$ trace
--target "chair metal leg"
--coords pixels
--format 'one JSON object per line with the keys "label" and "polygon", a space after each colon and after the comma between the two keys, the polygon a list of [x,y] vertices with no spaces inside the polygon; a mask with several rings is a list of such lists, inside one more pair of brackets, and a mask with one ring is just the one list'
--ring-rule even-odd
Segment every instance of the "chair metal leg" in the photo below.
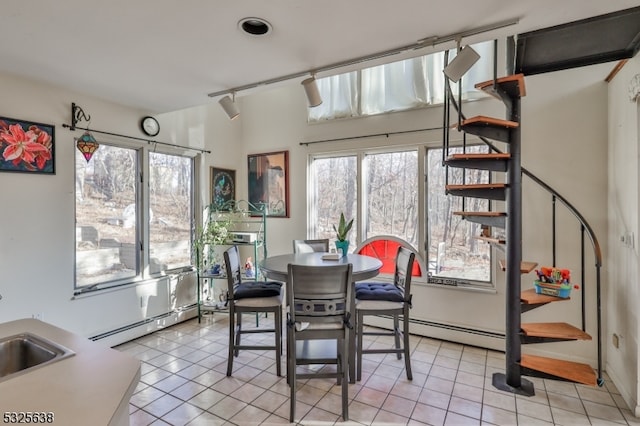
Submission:
{"label": "chair metal leg", "polygon": [[226,375],[231,377],[233,367],[234,349],[234,345],[235,323],[234,319],[235,315],[231,310],[229,317],[229,339],[228,348],[229,346],[228,357],[227,370]]}
{"label": "chair metal leg", "polygon": [[405,364],[406,374],[408,380],[412,380],[412,373],[410,359],[410,350],[409,337],[410,339],[409,330],[409,317],[406,309],[403,318],[403,335],[404,343],[403,341],[404,348]]}
{"label": "chair metal leg", "polygon": [[282,344],[281,340],[282,334],[282,310],[278,309],[275,313],[274,317],[275,325],[274,323],[275,336],[276,368],[277,372],[277,376],[281,376],[281,360]]}
{"label": "chair metal leg", "polygon": [[296,403],[296,352],[296,347],[294,334],[295,333],[288,329],[287,340],[287,380],[290,387],[290,422],[294,422]]}
{"label": "chair metal leg", "polygon": [[[396,312],[396,314],[393,314],[394,328],[395,349],[400,349],[400,333],[401,335],[399,324],[399,316]],[[401,358],[401,354],[399,351],[397,354],[397,359],[400,360]]]}
{"label": "chair metal leg", "polygon": [[348,355],[349,345],[348,336],[345,335],[342,341],[342,354],[338,356],[340,356],[340,366],[342,374],[341,380],[342,384],[342,413],[343,421],[349,421],[348,406],[348,388],[349,376],[348,362],[346,362]]}
{"label": "chair metal leg", "polygon": [[[237,322],[235,333],[235,347],[240,346],[242,330],[242,312],[237,312],[236,315],[236,324]],[[234,355],[236,358],[239,354],[239,350],[235,348]]]}
{"label": "chair metal leg", "polygon": [[356,378],[357,382],[361,380],[362,372],[362,361],[363,339],[363,314],[358,310],[356,321],[357,321],[357,341],[355,351],[356,349],[357,355],[356,367],[357,369]]}

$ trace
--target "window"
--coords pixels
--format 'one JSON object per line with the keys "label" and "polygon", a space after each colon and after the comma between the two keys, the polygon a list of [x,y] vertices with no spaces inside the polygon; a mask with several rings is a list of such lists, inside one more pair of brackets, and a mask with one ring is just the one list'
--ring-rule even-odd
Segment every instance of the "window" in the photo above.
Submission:
{"label": "window", "polygon": [[173,155],[151,152],[149,156],[149,234],[150,250],[149,269],[151,273],[159,272],[191,265],[191,246],[192,188],[192,162],[189,158]]}
{"label": "window", "polygon": [[[433,54],[417,57],[334,76],[318,79],[318,86],[323,102],[319,107],[309,108],[309,122],[342,118],[371,115],[418,108],[429,105],[442,103],[444,99],[444,51]],[[462,80],[463,100],[488,96],[472,87],[476,82],[492,79],[493,59],[493,41],[473,45],[474,49],[481,55],[481,59],[476,63]],[[454,49],[449,56],[449,62],[455,57],[456,53]],[[458,92],[457,84],[452,84],[453,94]]]}
{"label": "window", "polygon": [[[76,232],[75,287],[78,292],[127,283],[166,271],[191,265],[191,242],[193,191],[193,162],[190,158],[110,145],[102,143],[89,162],[76,150]],[[148,176],[148,185],[141,185]],[[142,161],[146,154],[147,162]],[[142,255],[149,252],[148,258]]]}
{"label": "window", "polygon": [[[352,155],[334,157],[316,158],[312,163],[311,168],[313,177],[311,193],[314,206],[312,212],[313,234],[314,238],[327,238],[331,241],[335,240],[335,233],[333,229],[333,225],[337,226],[340,212],[344,213],[346,220],[354,219],[353,230],[357,229],[357,200],[356,196],[357,176],[357,157]],[[349,235],[351,250],[355,244],[355,232],[351,231]]]}
{"label": "window", "polygon": [[[429,274],[428,283],[482,288],[491,287],[491,250],[489,245],[477,239],[481,232],[481,225],[463,219],[452,212],[466,210],[484,211],[490,208],[488,200],[449,196],[445,195],[445,184],[489,182],[489,172],[477,170],[449,169],[448,182],[442,160],[442,148],[425,149],[416,147],[411,149],[393,150],[364,150],[341,154],[316,154],[310,158],[310,211],[309,238],[335,238],[332,225],[337,223],[341,210],[347,219],[355,218],[353,230],[350,235],[350,251],[365,239],[380,235],[391,235],[407,241],[425,261]],[[427,176],[425,188],[421,190],[421,163]],[[466,147],[466,152],[487,152],[486,147]],[[451,148],[449,153],[462,152],[462,148]],[[358,215],[360,205],[362,212]]]}
{"label": "window", "polygon": [[[344,212],[347,221],[353,218],[354,222],[349,238],[351,252],[362,240],[378,235],[392,235],[403,239],[418,247],[418,150],[413,150],[394,152],[365,152],[358,154],[313,157],[311,164],[311,197],[313,205],[311,209],[311,236],[315,238],[328,238],[332,241],[336,239],[333,225],[337,225],[340,212]],[[358,190],[358,162],[363,170],[363,190]],[[358,205],[366,206],[363,213],[363,222],[358,221]],[[357,238],[362,235],[362,239]]]}
{"label": "window", "polygon": [[366,222],[365,239],[379,235],[390,235],[398,237],[417,247],[418,243],[418,161],[417,150],[410,151],[370,154],[365,155],[366,181],[366,208],[365,212]]}
{"label": "window", "polygon": [[[481,235],[481,225],[464,219],[452,213],[459,211],[489,211],[489,201],[485,199],[460,197],[445,194],[445,184],[456,184],[489,183],[489,171],[454,168],[449,168],[448,181],[445,175],[446,168],[442,166],[442,149],[429,149],[427,153],[427,217],[428,267],[433,283],[452,284],[451,280],[481,283],[491,281],[491,250],[489,244],[479,241],[476,237]],[[486,147],[466,147],[466,152],[472,153],[487,152]],[[449,154],[462,152],[462,148],[449,148]]]}

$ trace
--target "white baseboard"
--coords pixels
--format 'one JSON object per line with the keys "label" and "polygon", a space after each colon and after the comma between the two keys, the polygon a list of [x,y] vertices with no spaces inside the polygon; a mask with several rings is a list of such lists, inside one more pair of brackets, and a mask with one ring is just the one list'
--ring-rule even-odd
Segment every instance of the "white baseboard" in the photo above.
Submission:
{"label": "white baseboard", "polygon": [[158,316],[133,324],[128,325],[96,336],[90,337],[91,340],[109,347],[113,347],[176,324],[197,316],[197,308],[193,307],[185,310],[169,312],[163,315]]}

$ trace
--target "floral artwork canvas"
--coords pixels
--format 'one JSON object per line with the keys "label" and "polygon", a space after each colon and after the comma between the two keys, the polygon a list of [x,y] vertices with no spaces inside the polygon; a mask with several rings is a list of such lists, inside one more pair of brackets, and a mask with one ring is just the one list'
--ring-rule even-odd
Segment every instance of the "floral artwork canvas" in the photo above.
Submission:
{"label": "floral artwork canvas", "polygon": [[0,171],[21,172],[51,174],[55,174],[55,160],[54,156],[55,140],[55,127],[51,125],[15,119],[0,117]]}

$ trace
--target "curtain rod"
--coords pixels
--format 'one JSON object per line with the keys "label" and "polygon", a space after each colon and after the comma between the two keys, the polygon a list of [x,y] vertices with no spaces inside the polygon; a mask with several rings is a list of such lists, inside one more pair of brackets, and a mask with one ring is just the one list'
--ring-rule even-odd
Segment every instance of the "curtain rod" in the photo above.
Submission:
{"label": "curtain rod", "polygon": [[119,137],[147,142],[149,144],[158,144],[182,149],[189,150],[197,151],[203,153],[211,153],[211,151],[203,149],[184,146],[175,144],[148,139],[104,131],[82,127],[74,126],[66,124],[62,124],[63,128],[68,128],[73,131],[77,129],[91,132],[96,133],[109,135]]}
{"label": "curtain rod", "polygon": [[311,70],[298,72],[275,78],[245,85],[225,90],[209,93],[207,97],[215,97],[228,94],[234,94],[238,92],[263,86],[290,80],[317,73],[329,71],[344,67],[361,64],[361,63],[383,58],[404,52],[444,43],[487,32],[518,24],[520,18],[513,18],[473,29],[443,36],[442,37],[434,36],[421,39],[414,43],[396,48],[328,65]]}
{"label": "curtain rod", "polygon": [[365,135],[356,136],[339,138],[304,142],[300,142],[299,145],[303,146],[307,146],[313,144],[342,141],[358,139],[376,137],[384,136],[388,138],[389,136],[394,135],[420,132],[437,130],[441,130],[443,129],[442,125],[437,127],[427,128],[411,130],[382,133]]}

